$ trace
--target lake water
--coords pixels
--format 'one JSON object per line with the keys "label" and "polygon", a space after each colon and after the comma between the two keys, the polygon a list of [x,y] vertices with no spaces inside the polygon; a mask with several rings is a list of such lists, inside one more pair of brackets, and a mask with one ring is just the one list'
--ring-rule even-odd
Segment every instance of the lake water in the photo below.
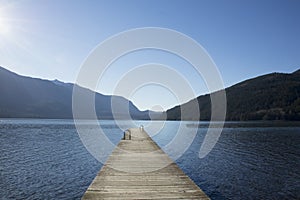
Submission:
{"label": "lake water", "polygon": [[[180,158],[176,161],[180,168],[198,185],[202,188],[211,199],[300,199],[300,125],[293,123],[249,123],[227,123],[217,143],[211,152],[205,157],[201,159],[198,157],[199,149],[207,131],[207,123],[184,122],[186,137],[190,137],[193,132],[197,133],[191,145]],[[82,143],[72,120],[32,120],[10,119],[0,119],[0,193],[1,199],[80,199],[83,194],[102,166],[87,150]],[[152,138],[163,148],[170,142],[176,133],[179,122],[165,122],[163,129],[157,134]],[[117,145],[124,132],[112,121],[100,121],[102,129],[113,143]],[[84,127],[87,131],[96,130],[97,125],[87,123]],[[139,121],[135,124],[145,124],[147,131],[147,122]],[[131,126],[124,121],[122,127]]]}

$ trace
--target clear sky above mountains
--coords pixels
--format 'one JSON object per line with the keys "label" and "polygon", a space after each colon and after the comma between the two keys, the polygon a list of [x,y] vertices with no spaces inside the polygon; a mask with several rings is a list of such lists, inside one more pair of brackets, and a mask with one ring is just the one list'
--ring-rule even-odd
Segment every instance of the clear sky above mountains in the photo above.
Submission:
{"label": "clear sky above mountains", "polygon": [[[101,42],[107,38],[122,31],[134,28],[147,27],[160,27],[172,29],[184,33],[198,42],[206,49],[218,67],[226,87],[240,81],[263,74],[273,72],[293,72],[300,67],[300,0],[251,0],[246,1],[232,0],[220,0],[176,1],[166,0],[136,1],[126,0],[112,1],[34,0],[0,0],[0,65],[10,70],[23,75],[48,79],[58,79],[65,82],[74,82],[81,65],[90,52]],[[197,96],[207,92],[204,84],[185,69],[189,67],[187,63],[163,52],[151,51],[134,53],[114,64],[111,70],[113,75],[107,76],[99,87],[98,91],[107,94],[112,93],[111,85],[117,81],[130,67],[151,62],[167,64],[182,73],[190,82]],[[140,109],[147,109],[159,104],[165,109],[183,102],[178,102],[175,97],[157,86],[148,86],[134,94],[131,98]],[[156,92],[161,95],[150,95]],[[190,99],[194,97],[186,97]]]}

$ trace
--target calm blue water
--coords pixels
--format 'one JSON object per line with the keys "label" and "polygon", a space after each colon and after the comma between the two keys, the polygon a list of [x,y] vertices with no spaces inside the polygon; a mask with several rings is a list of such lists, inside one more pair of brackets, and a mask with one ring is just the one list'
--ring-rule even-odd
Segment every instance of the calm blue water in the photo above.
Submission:
{"label": "calm blue water", "polygon": [[[198,125],[193,122],[185,122],[187,128],[185,133],[187,137],[196,129],[197,133],[191,147],[176,162],[207,194],[212,199],[300,199],[300,127],[269,127],[273,124],[265,126],[236,123],[223,129],[222,135],[213,150],[203,159],[198,158],[199,149],[207,130],[207,123],[201,123],[198,130]],[[0,126],[0,193],[1,199],[80,199],[91,182],[103,165],[90,155],[83,145],[77,133],[72,120],[12,120],[0,119]],[[152,137],[162,147],[171,141],[180,122],[166,122],[164,129]],[[101,121],[102,128],[113,143],[117,144],[122,136],[122,131],[111,121]],[[90,131],[96,128],[95,124],[87,123],[83,128]],[[141,125],[147,122],[136,122]],[[123,127],[127,127],[125,121]]]}

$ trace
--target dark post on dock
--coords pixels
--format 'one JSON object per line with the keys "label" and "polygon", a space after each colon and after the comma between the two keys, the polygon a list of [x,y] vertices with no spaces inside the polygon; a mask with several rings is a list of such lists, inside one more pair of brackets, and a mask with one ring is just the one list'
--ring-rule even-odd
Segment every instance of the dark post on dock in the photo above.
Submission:
{"label": "dark post on dock", "polygon": [[122,199],[126,200],[131,199],[209,199],[206,195],[162,150],[151,138],[144,130],[142,126],[139,128],[132,128],[124,132],[124,137],[112,153],[83,196],[82,199]]}

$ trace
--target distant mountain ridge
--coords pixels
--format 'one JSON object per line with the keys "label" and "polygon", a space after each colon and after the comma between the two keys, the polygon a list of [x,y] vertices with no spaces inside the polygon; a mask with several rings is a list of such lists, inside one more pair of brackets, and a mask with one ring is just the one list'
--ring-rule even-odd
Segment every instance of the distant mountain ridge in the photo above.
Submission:
{"label": "distant mountain ridge", "polygon": [[[225,89],[227,98],[227,109],[226,120],[230,121],[249,120],[300,120],[300,69],[290,74],[282,73],[273,73],[246,80]],[[184,109],[187,112],[193,113],[194,108],[190,105],[197,100],[200,109],[200,120],[210,120],[211,108],[210,95],[206,94],[198,97],[186,103],[167,110],[167,120],[180,120],[181,116],[180,113],[180,109]],[[191,116],[185,116],[187,120],[198,120],[199,116]]]}
{"label": "distant mountain ridge", "polygon": [[[292,73],[273,73],[246,80],[227,88],[226,87],[227,107],[226,120],[230,121],[249,120],[300,120],[300,69]],[[0,67],[0,118],[73,118],[72,111],[72,95],[73,87],[78,87],[83,94],[89,94],[94,92],[70,83],[66,83],[56,80],[50,81],[22,76]],[[154,119],[181,120],[180,109],[191,115],[185,116],[184,120],[210,120],[211,109],[210,94],[202,95],[184,104],[176,106],[163,113],[148,111],[140,111],[131,101],[119,96],[112,96],[95,93],[95,108],[98,119],[113,119],[111,104],[112,99],[117,102],[115,108],[118,112],[116,117],[121,119],[125,118],[125,112],[128,108],[132,119]],[[200,116],[194,116],[194,110],[193,103],[198,103],[200,110]],[[85,118],[91,118],[88,112]]]}
{"label": "distant mountain ridge", "polygon": [[[72,111],[72,95],[73,87],[79,87],[83,94],[88,94],[93,93],[93,91],[80,87],[71,83],[64,83],[57,80],[52,81],[22,76],[0,67],[0,118],[73,118]],[[103,95],[99,93],[95,93],[95,106],[98,119],[113,119],[111,104],[112,97],[117,103],[118,101],[116,111],[120,107],[120,111],[116,117],[122,119],[125,115],[123,112],[125,107],[129,109],[130,114],[133,119],[149,119],[149,111],[140,111],[131,101],[119,96],[115,96]],[[85,117],[89,118],[92,116],[87,116]]]}

